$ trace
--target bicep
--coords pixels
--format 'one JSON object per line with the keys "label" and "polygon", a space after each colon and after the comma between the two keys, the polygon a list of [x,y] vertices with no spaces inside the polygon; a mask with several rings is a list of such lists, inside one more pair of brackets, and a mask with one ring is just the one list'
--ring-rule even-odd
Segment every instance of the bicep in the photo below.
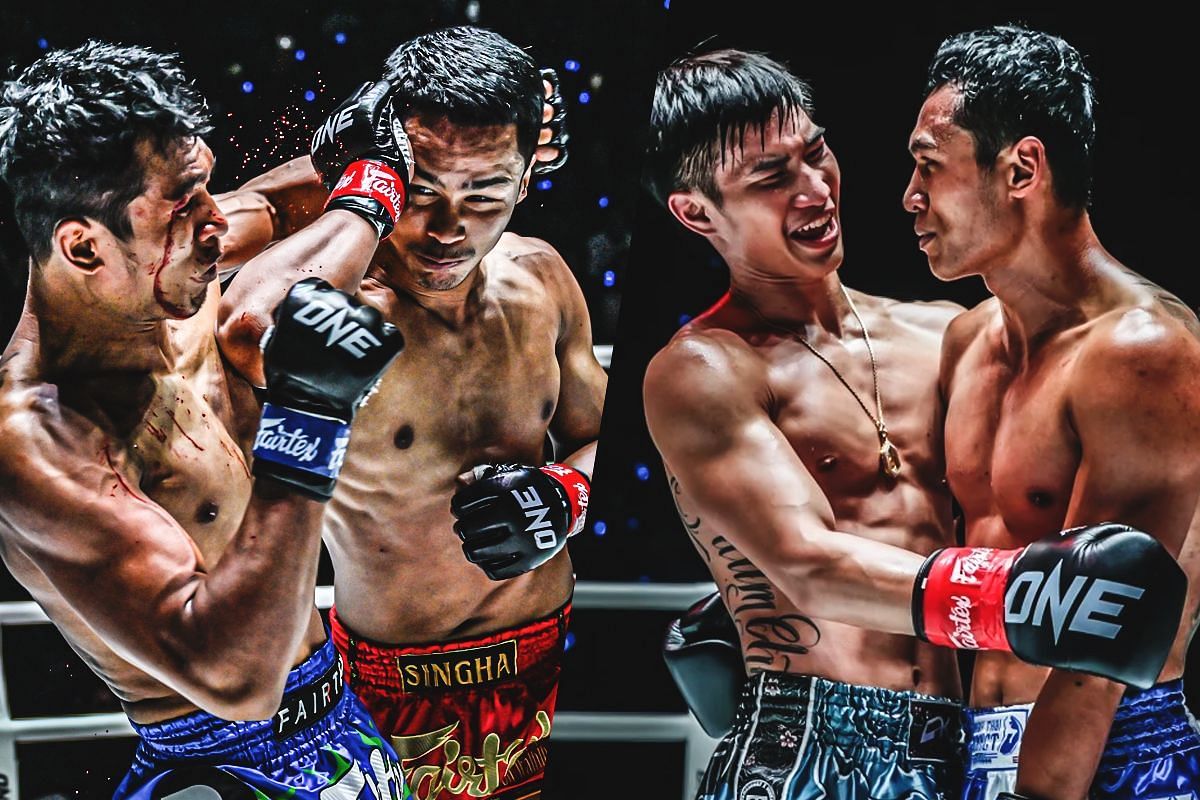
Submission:
{"label": "bicep", "polygon": [[782,564],[790,556],[802,560],[804,548],[821,534],[834,528],[834,515],[829,501],[784,436],[765,411],[727,408],[721,413],[688,414],[684,409],[657,406],[651,393],[647,399],[647,417],[653,438],[666,464],[696,508],[697,513],[738,547],[751,561],[761,565]]}
{"label": "bicep", "polygon": [[561,288],[562,328],[555,348],[560,370],[560,382],[558,402],[550,427],[551,434],[559,441],[581,443],[593,440],[598,436],[608,378],[607,374],[597,360],[594,351],[590,320],[585,300],[577,283],[570,277]]}

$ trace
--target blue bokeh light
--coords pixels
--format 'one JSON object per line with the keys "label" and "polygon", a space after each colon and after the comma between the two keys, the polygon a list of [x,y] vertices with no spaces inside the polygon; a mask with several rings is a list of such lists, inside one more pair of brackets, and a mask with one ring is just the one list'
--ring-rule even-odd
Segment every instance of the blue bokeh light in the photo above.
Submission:
{"label": "blue bokeh light", "polygon": [[596,536],[604,536],[607,531],[607,524],[601,520],[597,521],[593,524],[593,531]]}
{"label": "blue bokeh light", "polygon": [[244,81],[241,86],[242,92],[248,94],[253,92],[254,88],[253,82],[249,81]]}

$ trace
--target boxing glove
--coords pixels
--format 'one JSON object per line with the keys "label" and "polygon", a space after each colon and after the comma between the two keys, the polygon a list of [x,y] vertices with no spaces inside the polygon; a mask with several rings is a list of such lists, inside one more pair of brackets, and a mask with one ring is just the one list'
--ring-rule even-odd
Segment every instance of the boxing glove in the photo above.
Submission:
{"label": "boxing glove", "polygon": [[545,104],[550,106],[552,110],[551,119],[542,125],[542,129],[549,129],[551,136],[546,143],[539,145],[539,149],[544,148],[555,148],[558,152],[554,159],[549,161],[538,161],[534,164],[533,174],[542,175],[555,171],[564,165],[568,158],[567,144],[570,138],[566,128],[566,106],[559,87],[559,80],[555,70],[548,68],[540,69],[540,75],[551,87],[550,93],[545,99]]}
{"label": "boxing glove", "polygon": [[663,654],[668,670],[693,715],[708,735],[717,739],[725,736],[732,728],[741,690],[746,678],[736,627],[719,594],[715,592],[692,605],[683,616],[669,624],[663,646]]}
{"label": "boxing glove", "polygon": [[1028,663],[1085,672],[1145,689],[1156,683],[1178,631],[1188,583],[1180,566],[1153,536],[1125,525],[1106,523],[1075,528],[1016,550],[981,548],[947,548],[934,552],[922,565],[914,586],[912,614],[917,635],[932,643],[949,647],[1009,651]]}
{"label": "boxing glove", "polygon": [[451,499],[451,511],[457,520],[453,528],[460,538],[466,559],[480,567],[493,580],[504,580],[535,569],[561,551],[569,537],[583,528],[591,483],[584,474],[566,465],[550,464],[539,467],[512,465],[488,465],[473,483],[458,490]]}
{"label": "boxing glove", "polygon": [[262,344],[267,395],[253,447],[255,476],[270,478],[314,499],[325,501],[331,497],[347,446],[354,414],[390,362],[403,348],[403,338],[394,325],[383,322],[379,312],[317,278],[309,278],[296,283],[274,312],[274,323],[264,335]]}
{"label": "boxing glove", "polygon": [[324,210],[339,209],[348,210],[361,216],[374,226],[380,239],[388,237],[405,204],[413,162],[411,147],[395,108],[395,96],[389,83],[382,80],[376,83],[365,83],[317,128],[311,140],[310,155],[314,167],[330,194]]}

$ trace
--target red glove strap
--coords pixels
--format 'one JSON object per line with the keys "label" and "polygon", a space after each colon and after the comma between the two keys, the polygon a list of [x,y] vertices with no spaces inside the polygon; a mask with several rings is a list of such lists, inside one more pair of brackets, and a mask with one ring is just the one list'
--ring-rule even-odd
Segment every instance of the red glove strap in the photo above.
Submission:
{"label": "red glove strap", "polygon": [[398,173],[388,165],[381,161],[365,159],[351,163],[343,173],[330,195],[326,204],[341,196],[353,196],[368,197],[381,203],[395,222],[404,206],[406,198],[404,184]]}
{"label": "red glove strap", "polygon": [[1019,550],[997,550],[990,548],[946,548],[936,556],[927,574],[923,598],[925,638],[934,644],[961,649],[1011,651],[1004,626],[1004,598],[1007,579]]}
{"label": "red glove strap", "polygon": [[538,469],[562,485],[565,490],[570,508],[571,517],[567,535],[572,536],[581,531],[585,523],[585,516],[588,504],[590,484],[586,476],[577,470],[567,465],[554,463],[545,465]]}

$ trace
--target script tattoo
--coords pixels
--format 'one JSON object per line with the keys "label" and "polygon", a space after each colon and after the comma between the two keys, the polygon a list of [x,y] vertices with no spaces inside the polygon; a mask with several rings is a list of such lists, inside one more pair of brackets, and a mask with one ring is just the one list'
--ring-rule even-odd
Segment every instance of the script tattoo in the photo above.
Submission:
{"label": "script tattoo", "polygon": [[748,559],[743,556],[724,536],[718,535],[707,544],[701,540],[701,519],[685,510],[681,504],[682,490],[676,477],[669,474],[669,484],[677,511],[686,530],[707,563],[711,564],[713,553],[725,561],[731,581],[724,589],[724,598],[737,626],[745,635],[746,662],[749,672],[770,667],[782,653],[786,669],[792,669],[791,656],[807,654],[820,640],[820,630],[812,619],[798,614],[779,614],[774,588],[767,577]]}
{"label": "script tattoo", "polygon": [[672,499],[681,520],[697,548],[707,562],[711,562],[711,556],[699,538],[700,516],[691,517],[683,508],[680,502],[681,488],[677,479],[674,475],[669,475],[669,485],[672,495]]}
{"label": "script tattoo", "polygon": [[[746,646],[746,663],[751,672],[755,666],[765,668],[773,664],[778,654],[783,654],[787,669],[791,669],[790,655],[805,655],[820,641],[820,630],[811,618],[797,614],[779,614],[774,589],[765,575],[737,550],[725,537],[717,535],[711,543],[716,554],[726,562],[731,578],[729,585],[725,587],[725,600],[735,620],[748,639]],[[771,612],[765,615],[754,613],[763,611]]]}

